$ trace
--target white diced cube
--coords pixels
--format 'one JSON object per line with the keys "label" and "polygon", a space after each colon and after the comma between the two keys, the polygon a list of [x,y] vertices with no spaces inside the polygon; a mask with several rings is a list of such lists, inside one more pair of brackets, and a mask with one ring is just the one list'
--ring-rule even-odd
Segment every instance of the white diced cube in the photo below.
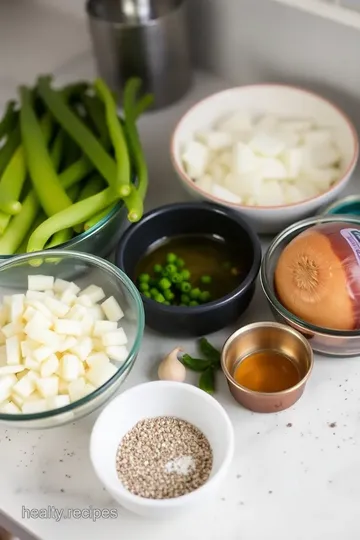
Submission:
{"label": "white diced cube", "polygon": [[74,292],[72,288],[68,288],[62,292],[59,298],[61,302],[70,306],[74,304],[75,303],[77,299],[77,295]]}
{"label": "white diced cube", "polygon": [[263,133],[263,134],[259,133],[254,136],[250,141],[249,146],[255,153],[265,157],[270,157],[274,158],[278,156],[282,153],[285,148],[284,142],[277,138]]}
{"label": "white diced cube", "polygon": [[6,366],[7,364],[6,347],[5,345],[1,345],[0,348],[0,366]]}
{"label": "white diced cube", "polygon": [[105,365],[110,362],[109,357],[103,352],[100,352],[96,353],[90,354],[86,360],[86,362],[89,367],[100,366]]}
{"label": "white diced cube", "polygon": [[34,308],[37,312],[32,319],[38,315],[39,314],[40,314],[46,319],[50,321],[54,320],[54,316],[49,309],[45,306],[46,299],[53,299],[50,297],[46,297],[45,296],[44,301],[35,300],[28,303],[31,307],[35,307]]}
{"label": "white diced cube", "polygon": [[88,395],[95,391],[96,389],[97,388],[93,385],[89,383],[86,383],[85,386],[84,391],[84,395]]}
{"label": "white diced cube", "polygon": [[252,115],[246,110],[241,110],[239,111],[234,111],[229,113],[217,123],[217,129],[221,131],[230,132],[235,132],[251,130],[253,126],[253,122]]}
{"label": "white diced cube", "polygon": [[80,321],[69,319],[56,319],[54,325],[54,329],[55,333],[64,335],[77,336],[82,336],[82,325]]}
{"label": "white diced cube", "polygon": [[9,374],[16,374],[22,372],[25,368],[26,366],[20,364],[18,365],[11,365],[1,366],[0,369],[0,377]]}
{"label": "white diced cube", "polygon": [[70,398],[72,402],[82,398],[85,394],[85,385],[86,387],[85,379],[82,377],[77,379],[70,382],[68,387],[68,391]]}
{"label": "white diced cube", "polygon": [[256,122],[253,129],[258,133],[262,133],[269,134],[273,133],[276,129],[278,125],[279,119],[278,117],[272,114],[268,114],[261,116]]}
{"label": "white diced cube", "polygon": [[59,396],[50,397],[46,399],[47,406],[48,410],[51,410],[59,408],[64,407],[70,404],[70,399],[69,395],[57,395]]}
{"label": "white diced cube", "polygon": [[52,316],[59,317],[65,317],[69,310],[70,309],[68,305],[63,302],[60,301],[55,298],[47,297],[45,300],[45,304]]}
{"label": "white diced cube", "polygon": [[67,290],[72,291],[75,295],[80,291],[80,287],[78,287],[75,283],[64,280],[60,278],[57,278],[54,283],[54,291],[57,293],[62,293]]}
{"label": "white diced cube", "polygon": [[35,360],[36,362],[40,363],[42,362],[51,356],[54,352],[52,348],[45,345],[40,345],[40,346],[33,350],[30,354]]}
{"label": "white diced cube", "polygon": [[80,362],[77,356],[72,354],[66,354],[61,358],[60,363],[59,373],[61,378],[67,381],[72,381],[78,378],[80,374]]}
{"label": "white diced cube", "polygon": [[42,378],[51,376],[52,375],[58,371],[59,367],[59,361],[56,355],[55,354],[51,354],[48,358],[41,363],[40,368],[40,375]]}
{"label": "white diced cube", "polygon": [[104,313],[100,306],[99,305],[95,305],[91,308],[89,308],[88,313],[94,320],[95,321],[100,321],[104,319]]}
{"label": "white diced cube", "polygon": [[117,372],[117,368],[111,363],[103,365],[97,365],[90,367],[86,374],[87,380],[93,385],[97,387],[101,386],[105,383]]}
{"label": "white diced cube", "polygon": [[28,337],[34,340],[39,342],[41,344],[45,344],[49,346],[53,350],[57,350],[60,340],[58,335],[54,331],[40,328],[37,328],[33,325],[29,327],[27,333]]}
{"label": "white diced cube", "polygon": [[305,146],[314,146],[331,143],[333,138],[331,130],[327,129],[315,129],[304,133],[303,137],[303,141]]}
{"label": "white diced cube", "polygon": [[[28,322],[24,328],[24,332],[29,336],[29,332],[33,334],[32,330],[35,330],[35,332],[39,330],[48,329],[52,326],[52,321],[41,313],[37,311],[30,321]],[[37,339],[33,338],[31,338],[35,340],[33,341],[38,341]]]}
{"label": "white diced cube", "polygon": [[85,336],[89,336],[92,335],[93,328],[94,324],[94,320],[91,315],[87,314],[81,319],[82,330],[82,334]]}
{"label": "white diced cube", "polygon": [[13,336],[11,337],[6,339],[5,346],[6,346],[6,350],[7,364],[10,365],[17,365],[21,364],[21,358],[20,341],[18,337],[19,336]]}
{"label": "white diced cube", "polygon": [[97,352],[102,352],[104,351],[104,347],[101,338],[94,337],[93,340],[93,350]]}
{"label": "white diced cube", "polygon": [[32,370],[36,370],[36,371],[40,370],[40,364],[31,356],[27,356],[24,360],[24,367],[27,369]]}
{"label": "white diced cube", "polygon": [[60,342],[60,343],[56,352],[64,352],[69,350],[77,344],[78,340],[73,336],[65,336]]}
{"label": "white diced cube", "polygon": [[195,180],[196,186],[197,186],[204,191],[208,193],[211,193],[213,185],[213,181],[211,175],[207,174]]}
{"label": "white diced cube", "polygon": [[0,377],[0,402],[1,402],[7,399],[10,395],[12,391],[14,386],[17,382],[17,378],[16,375],[12,374],[8,374]]}
{"label": "white diced cube", "polygon": [[19,321],[21,319],[24,309],[24,305],[25,295],[23,294],[13,294],[12,297],[10,308],[10,320],[15,323]]}
{"label": "white diced cube", "polygon": [[280,125],[281,129],[288,130],[288,131],[297,132],[303,133],[308,131],[313,127],[314,123],[311,119],[282,119]]}
{"label": "white diced cube", "polygon": [[70,350],[70,352],[76,355],[81,361],[85,361],[90,354],[93,349],[93,342],[91,338],[89,337],[84,337],[75,344]]}
{"label": "white diced cube", "polygon": [[287,204],[295,204],[304,200],[307,197],[302,192],[297,185],[292,185],[291,183],[287,183],[284,188],[285,198],[286,205]]}
{"label": "white diced cube", "polygon": [[54,375],[47,377],[41,378],[36,381],[36,387],[40,395],[45,398],[50,397],[56,396],[58,394],[59,382],[59,377]]}
{"label": "white diced cube", "polygon": [[105,315],[109,321],[117,322],[118,321],[124,316],[124,314],[120,306],[116,300],[113,296],[110,296],[106,301],[101,304],[101,307]]}
{"label": "white diced cube", "polygon": [[18,395],[14,393],[11,393],[9,400],[16,404],[16,406],[20,408],[21,409],[24,402],[24,399]]}
{"label": "white diced cube", "polygon": [[4,305],[3,304],[0,308],[0,328],[9,322],[10,310],[8,306]]}
{"label": "white diced cube", "polygon": [[106,321],[96,321],[94,325],[93,332],[93,336],[97,337],[101,337],[104,333],[109,332],[111,332],[117,330],[117,324],[116,322],[108,321],[104,320]]}
{"label": "white diced cube", "polygon": [[88,312],[88,311],[85,307],[78,304],[75,304],[70,310],[67,315],[67,319],[79,321],[83,319],[83,318]]}
{"label": "white diced cube", "polygon": [[21,322],[12,322],[2,327],[2,333],[4,334],[5,338],[9,338],[13,336],[18,335],[23,333],[23,326]]}
{"label": "white diced cube", "polygon": [[202,176],[205,172],[209,162],[210,158],[210,150],[203,144],[197,141],[190,141],[186,146],[182,155],[182,160],[186,169],[187,173],[193,178],[198,178]]}
{"label": "white diced cube", "polygon": [[22,408],[22,413],[25,414],[32,414],[42,412],[46,410],[47,410],[47,403],[45,399],[38,399],[34,400],[28,400],[23,403]]}
{"label": "white diced cube", "polygon": [[263,179],[287,179],[287,171],[283,162],[278,159],[274,158],[265,157],[260,159],[260,163]]}
{"label": "white diced cube", "polygon": [[253,171],[258,168],[258,158],[253,151],[249,146],[240,142],[234,145],[233,153],[233,157],[232,170],[235,175],[239,175],[247,173]]}
{"label": "white diced cube", "polygon": [[106,353],[110,359],[114,360],[121,363],[125,361],[128,357],[129,353],[127,347],[125,346],[110,346],[105,348],[106,352]]}
{"label": "white diced cube", "polygon": [[104,298],[105,298],[105,294],[102,288],[96,285],[91,285],[82,290],[79,294],[79,299],[83,296],[87,296],[91,299],[92,303],[96,303],[100,301]]}
{"label": "white diced cube", "polygon": [[81,295],[83,296],[79,296],[76,302],[76,304],[82,306],[86,308],[89,308],[93,306],[94,304],[91,299],[88,295]]}
{"label": "white diced cube", "polygon": [[27,322],[29,322],[34,316],[37,312],[34,307],[33,307],[30,305],[28,305],[25,310],[23,314],[23,319]]}
{"label": "white diced cube", "polygon": [[271,180],[263,182],[263,187],[258,197],[258,204],[261,206],[279,206],[284,204],[285,200],[285,196],[283,188],[280,182],[274,181],[276,180],[270,181]]}
{"label": "white diced cube", "polygon": [[293,179],[298,177],[302,168],[304,159],[304,152],[302,148],[293,148],[285,151],[283,155],[283,160],[286,170],[286,174],[288,179]]}
{"label": "white diced cube", "polygon": [[53,289],[54,282],[54,278],[53,276],[43,275],[29,275],[28,278],[28,289],[34,291],[45,291],[51,289]]}
{"label": "white diced cube", "polygon": [[242,203],[242,199],[231,191],[223,187],[218,184],[213,184],[212,190],[212,194],[216,197],[230,203],[236,204],[240,204]]}
{"label": "white diced cube", "polygon": [[17,405],[13,402],[11,401],[9,401],[7,402],[1,406],[0,411],[4,414],[19,414],[22,412],[21,411]]}
{"label": "white diced cube", "polygon": [[25,295],[26,299],[26,304],[28,305],[35,300],[42,301],[44,300],[46,295],[45,294],[44,292],[29,290],[28,290]]}
{"label": "white diced cube", "polygon": [[103,334],[102,339],[103,345],[106,347],[116,345],[126,345],[128,341],[127,336],[123,328],[119,327],[121,328],[118,329],[114,332],[110,332]]}
{"label": "white diced cube", "polygon": [[33,377],[32,377],[30,372],[23,377],[14,384],[13,388],[13,392],[17,394],[22,398],[25,399],[30,396],[30,395],[35,389],[35,382]]}
{"label": "white diced cube", "polygon": [[60,378],[59,381],[59,387],[58,391],[60,395],[67,395],[68,393],[68,388],[69,382],[64,380]]}
{"label": "white diced cube", "polygon": [[198,141],[205,144],[210,150],[218,152],[219,151],[227,148],[231,146],[233,141],[232,135],[223,131],[207,130],[196,133],[196,137]]}
{"label": "white diced cube", "polygon": [[338,164],[341,159],[341,155],[339,151],[333,144],[329,143],[324,143],[313,146],[309,149],[310,155],[310,159],[311,163],[314,168],[328,168]]}

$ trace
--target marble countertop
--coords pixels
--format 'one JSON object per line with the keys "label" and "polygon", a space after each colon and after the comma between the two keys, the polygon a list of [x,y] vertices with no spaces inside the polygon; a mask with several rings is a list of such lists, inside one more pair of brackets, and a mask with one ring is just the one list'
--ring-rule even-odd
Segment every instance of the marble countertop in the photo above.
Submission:
{"label": "marble countertop", "polygon": [[[219,375],[216,397],[228,411],[236,432],[236,453],[230,472],[217,496],[210,506],[181,518],[180,522],[158,522],[141,519],[120,508],[116,519],[34,519],[29,517],[30,509],[101,508],[114,507],[114,503],[95,477],[88,456],[89,437],[95,417],[91,416],[68,426],[46,431],[19,431],[0,428],[0,523],[25,539],[56,540],[93,538],[151,540],[183,540],[262,540],[276,538],[280,540],[337,540],[341,537],[356,540],[360,537],[360,522],[357,518],[360,493],[360,459],[359,455],[360,415],[360,359],[334,359],[318,357],[303,398],[292,408],[279,414],[267,415],[254,414],[238,406],[229,394],[224,379]],[[12,95],[17,84],[32,81],[37,73],[53,71],[61,81],[93,76],[93,68],[87,35],[82,22],[43,7],[36,7],[26,0],[4,0],[0,6],[0,106]],[[202,97],[226,86],[224,82],[204,74],[197,74],[192,91],[178,104],[166,110],[148,115],[142,119],[140,127],[150,168],[150,190],[147,202],[148,207],[186,198],[173,173],[168,154],[169,137],[177,120],[188,107]],[[158,360],[174,346],[179,344],[178,340],[164,339],[146,330],[142,351],[124,388],[155,378]],[[242,323],[272,319],[259,285],[255,297]],[[211,342],[219,348],[233,329],[229,328],[211,336]],[[193,340],[182,340],[182,345],[191,352],[194,346]],[[354,191],[354,181],[348,191]]]}

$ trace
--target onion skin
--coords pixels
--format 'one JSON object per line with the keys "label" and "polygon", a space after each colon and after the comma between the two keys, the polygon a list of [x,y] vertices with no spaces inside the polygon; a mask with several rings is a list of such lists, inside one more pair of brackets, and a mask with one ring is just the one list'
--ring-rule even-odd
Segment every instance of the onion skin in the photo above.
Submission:
{"label": "onion skin", "polygon": [[350,245],[340,232],[345,229],[360,230],[360,226],[355,226],[346,222],[322,224],[312,227],[300,234],[287,245],[279,257],[274,277],[276,293],[281,303],[293,314],[306,322],[321,327],[338,330],[353,330],[360,327],[360,266]]}

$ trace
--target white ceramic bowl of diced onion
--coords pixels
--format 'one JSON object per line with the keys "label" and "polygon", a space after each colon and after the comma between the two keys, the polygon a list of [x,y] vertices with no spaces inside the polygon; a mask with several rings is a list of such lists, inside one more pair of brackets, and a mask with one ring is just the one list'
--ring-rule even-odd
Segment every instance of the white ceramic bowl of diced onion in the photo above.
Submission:
{"label": "white ceramic bowl of diced onion", "polygon": [[310,215],[314,215],[319,208],[337,198],[346,186],[356,165],[359,149],[357,133],[349,118],[336,106],[324,98],[306,90],[290,86],[274,84],[261,84],[234,88],[212,95],[192,107],[180,120],[173,134],[171,145],[171,157],[176,172],[184,187],[193,197],[228,206],[240,212],[249,219],[260,233],[276,233],[290,224]]}
{"label": "white ceramic bowl of diced onion", "polygon": [[139,350],[144,330],[144,313],[141,298],[136,288],[128,277],[112,264],[98,257],[86,253],[52,250],[40,252],[18,256],[0,264],[0,422],[18,428],[49,428],[73,421],[92,412],[102,406],[118,389],[132,368]]}

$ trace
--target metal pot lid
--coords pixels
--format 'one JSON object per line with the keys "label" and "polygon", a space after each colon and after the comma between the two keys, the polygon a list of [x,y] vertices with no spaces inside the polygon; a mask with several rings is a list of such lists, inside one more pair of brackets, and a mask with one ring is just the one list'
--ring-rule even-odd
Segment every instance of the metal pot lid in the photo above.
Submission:
{"label": "metal pot lid", "polygon": [[325,208],[321,210],[321,215],[347,215],[360,216],[360,195],[351,195],[337,200],[330,205]]}

